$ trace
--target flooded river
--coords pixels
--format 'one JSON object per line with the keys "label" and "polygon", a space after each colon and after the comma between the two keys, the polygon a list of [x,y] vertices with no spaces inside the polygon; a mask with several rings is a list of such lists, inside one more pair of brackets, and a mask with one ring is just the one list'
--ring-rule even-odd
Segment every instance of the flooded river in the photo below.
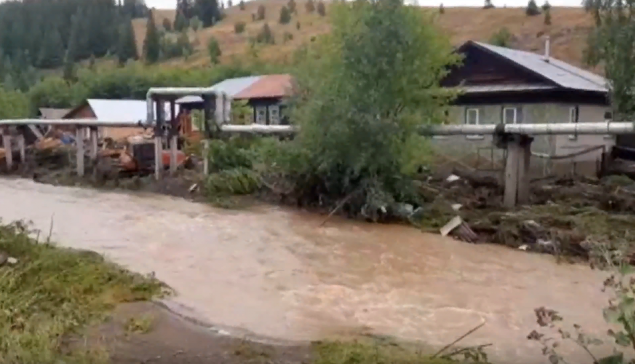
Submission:
{"label": "flooded river", "polygon": [[[153,273],[177,291],[177,295],[165,303],[180,313],[240,335],[247,333],[280,340],[305,340],[370,333],[395,336],[437,347],[447,344],[483,321],[486,325],[461,343],[467,345],[491,343],[491,358],[500,362],[545,363],[538,347],[525,338],[536,326],[532,309],[541,306],[557,309],[571,324],[578,323],[591,332],[606,332],[601,315],[607,296],[600,291],[603,274],[581,265],[556,264],[553,258],[491,245],[471,245],[401,226],[376,225],[333,219],[323,227],[319,227],[324,217],[276,207],[259,207],[245,211],[230,211],[159,195],[139,195],[43,185],[26,180],[5,180],[0,180],[0,216],[5,222],[20,219],[29,220],[46,233],[53,221],[53,239],[65,246],[94,250],[138,273]],[[577,363],[585,362],[574,353]]]}

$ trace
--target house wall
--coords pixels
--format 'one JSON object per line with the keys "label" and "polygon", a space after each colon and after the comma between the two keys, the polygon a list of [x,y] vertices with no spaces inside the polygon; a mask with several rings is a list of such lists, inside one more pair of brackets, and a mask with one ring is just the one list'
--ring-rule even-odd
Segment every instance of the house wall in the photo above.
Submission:
{"label": "house wall", "polygon": [[[518,117],[520,123],[560,123],[569,121],[569,110],[576,104],[548,103],[531,104],[462,105],[449,107],[448,118],[448,123],[464,123],[467,108],[475,108],[479,110],[479,124],[497,124],[502,122],[502,107],[518,107],[521,111]],[[496,169],[500,170],[504,169],[505,151],[492,145],[492,136],[446,136],[432,138],[432,143],[442,155],[480,169]],[[582,135],[576,136],[561,135],[559,136],[536,136],[532,144],[532,152],[556,156],[569,154],[596,146],[604,145],[607,149],[615,144],[615,139],[611,137],[591,135]],[[597,172],[603,149],[572,158],[560,160],[554,160],[532,157],[530,167],[532,175],[536,177],[574,172],[578,174],[593,175]],[[610,109],[606,106],[584,105],[579,105],[579,122],[595,122],[604,120],[604,113]]]}

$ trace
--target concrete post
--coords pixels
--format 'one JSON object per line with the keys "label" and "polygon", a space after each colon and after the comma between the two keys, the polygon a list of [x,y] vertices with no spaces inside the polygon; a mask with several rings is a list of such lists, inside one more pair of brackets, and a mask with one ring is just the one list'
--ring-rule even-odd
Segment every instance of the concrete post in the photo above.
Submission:
{"label": "concrete post", "polygon": [[12,143],[12,137],[5,131],[2,136],[3,144],[4,150],[5,148],[5,157],[7,169],[10,170],[13,168],[13,164]]}
{"label": "concrete post", "polygon": [[529,201],[530,191],[530,178],[529,173],[531,153],[531,144],[534,139],[526,135],[511,135],[507,143],[507,158],[505,172],[504,206],[508,208],[512,208],[519,204],[524,204]]}
{"label": "concrete post", "polygon": [[160,180],[163,172],[163,127],[165,118],[164,117],[165,111],[163,101],[157,98],[156,103],[156,113],[155,136],[155,176],[156,180]]}
{"label": "concrete post", "polygon": [[17,138],[17,141],[20,154],[20,162],[24,164],[25,162],[26,164],[26,156],[25,143],[25,139],[23,134],[19,134]]}
{"label": "concrete post", "polygon": [[95,127],[91,127],[90,130],[90,156],[93,161],[93,162],[97,161],[98,153],[98,129]]}
{"label": "concrete post", "polygon": [[77,175],[83,178],[85,169],[84,168],[84,158],[85,154],[84,147],[84,127],[78,126],[76,129],[76,148],[77,162],[76,160],[77,166]]}
{"label": "concrete post", "polygon": [[176,174],[177,170],[177,163],[178,143],[177,145],[178,139],[178,135],[174,134],[170,137],[170,172],[172,175]]}
{"label": "concrete post", "polygon": [[208,157],[209,151],[209,139],[204,139],[203,142],[203,156],[202,154],[203,160],[203,172],[204,176],[210,175],[209,174],[209,155]]}

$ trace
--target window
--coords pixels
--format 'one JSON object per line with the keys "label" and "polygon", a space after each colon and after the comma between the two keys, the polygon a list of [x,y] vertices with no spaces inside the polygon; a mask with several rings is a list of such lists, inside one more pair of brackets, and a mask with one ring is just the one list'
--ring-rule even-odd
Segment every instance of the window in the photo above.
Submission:
{"label": "window", "polygon": [[472,125],[478,125],[479,123],[479,111],[480,110],[471,108],[466,110],[465,120],[465,124]]}
{"label": "window", "polygon": [[270,125],[279,125],[280,123],[280,109],[278,105],[271,105],[273,106],[269,106],[269,115]]}
{"label": "window", "polygon": [[259,106],[257,107],[256,108],[256,123],[258,124],[265,125],[266,123],[267,112],[267,108],[263,106]]}
{"label": "window", "polygon": [[507,107],[503,108],[503,123],[506,124],[516,124],[518,121],[518,109],[514,107]]}
{"label": "window", "polygon": [[[576,106],[574,107],[570,107],[569,112],[569,122],[572,123],[578,123],[579,119],[579,108],[580,107]],[[576,140],[578,135],[574,134],[573,135],[569,135],[569,139],[572,140]]]}

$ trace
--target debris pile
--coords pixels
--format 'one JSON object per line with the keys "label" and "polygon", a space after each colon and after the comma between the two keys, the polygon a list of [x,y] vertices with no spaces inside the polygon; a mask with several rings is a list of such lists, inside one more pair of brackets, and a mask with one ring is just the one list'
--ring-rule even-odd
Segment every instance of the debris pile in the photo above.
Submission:
{"label": "debris pile", "polygon": [[623,176],[613,176],[598,180],[579,177],[571,177],[531,184],[531,204],[510,210],[504,208],[502,202],[503,190],[495,178],[473,178],[455,171],[452,178],[429,178],[417,182],[421,194],[426,202],[414,223],[429,231],[440,232],[471,243],[486,242],[506,245],[522,250],[561,255],[591,258],[598,246],[609,251],[620,249],[629,257],[635,257],[635,239],[630,232],[635,223],[635,181]]}

